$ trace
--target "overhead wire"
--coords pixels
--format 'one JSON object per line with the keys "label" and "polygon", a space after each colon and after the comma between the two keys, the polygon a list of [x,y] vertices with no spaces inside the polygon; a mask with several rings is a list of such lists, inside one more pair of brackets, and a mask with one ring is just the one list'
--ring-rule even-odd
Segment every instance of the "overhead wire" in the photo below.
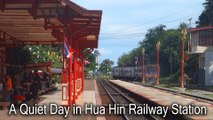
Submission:
{"label": "overhead wire", "polygon": [[[156,20],[160,20],[173,16],[178,14],[175,13],[182,13],[186,11],[192,9],[190,8],[198,7],[196,6],[201,4],[200,3],[196,3],[196,4],[190,6],[185,9],[180,10],[172,13],[163,17],[157,18],[153,20],[142,23],[136,24],[134,24],[138,26],[139,25],[144,25],[145,23],[145,25],[156,22]],[[125,30],[123,28],[116,30],[110,32],[120,31],[121,30]],[[110,34],[108,33],[101,33],[104,34]]]}
{"label": "overhead wire", "polygon": [[[100,38],[105,39],[123,39],[129,37],[139,37],[146,34],[146,32],[136,32],[138,33],[126,34],[122,34],[108,35],[101,35]],[[167,21],[164,23],[160,23],[162,24],[166,24],[165,23],[167,24],[168,24],[176,22],[181,22],[178,20],[181,20],[187,18],[192,17],[192,15],[196,15],[198,12],[195,13],[190,15],[187,15],[187,16],[180,18]]]}

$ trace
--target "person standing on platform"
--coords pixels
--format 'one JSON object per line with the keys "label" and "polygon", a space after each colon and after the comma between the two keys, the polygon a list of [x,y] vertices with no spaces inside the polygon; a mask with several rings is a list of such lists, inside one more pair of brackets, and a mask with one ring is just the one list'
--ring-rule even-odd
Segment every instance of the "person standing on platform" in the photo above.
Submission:
{"label": "person standing on platform", "polygon": [[38,69],[35,69],[34,72],[33,82],[30,87],[31,95],[34,100],[39,100],[39,90],[41,90],[41,78],[38,72]]}
{"label": "person standing on platform", "polygon": [[29,101],[32,97],[35,101],[36,100],[38,99],[38,85],[37,81],[34,80],[30,87],[30,98]]}
{"label": "person standing on platform", "polygon": [[41,88],[41,78],[39,74],[37,69],[35,69],[34,72],[34,82],[35,80],[38,86],[38,90],[39,88],[41,90],[42,86]]}
{"label": "person standing on platform", "polygon": [[2,93],[4,92],[3,89],[3,81],[0,81],[0,98],[1,100],[4,94]]}
{"label": "person standing on platform", "polygon": [[6,88],[7,100],[8,102],[12,102],[11,95],[12,97],[12,88],[13,90],[12,85],[13,87],[12,82],[12,78],[8,75],[6,75]]}

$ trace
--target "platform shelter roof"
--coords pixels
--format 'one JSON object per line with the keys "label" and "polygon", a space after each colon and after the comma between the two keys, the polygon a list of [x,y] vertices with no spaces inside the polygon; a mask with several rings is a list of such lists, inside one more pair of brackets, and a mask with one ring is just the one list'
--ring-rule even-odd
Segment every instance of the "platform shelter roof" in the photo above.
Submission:
{"label": "platform shelter roof", "polygon": [[62,44],[64,35],[65,34],[69,36],[70,45],[72,43],[70,40],[76,41],[80,44],[82,48],[98,48],[98,41],[101,23],[102,11],[94,10],[88,10],[78,5],[71,1],[67,0],[0,0],[0,46],[13,46],[33,44]]}
{"label": "platform shelter roof", "polygon": [[206,30],[213,29],[213,26],[204,26],[206,27],[193,28],[189,29],[189,32],[194,32]]}

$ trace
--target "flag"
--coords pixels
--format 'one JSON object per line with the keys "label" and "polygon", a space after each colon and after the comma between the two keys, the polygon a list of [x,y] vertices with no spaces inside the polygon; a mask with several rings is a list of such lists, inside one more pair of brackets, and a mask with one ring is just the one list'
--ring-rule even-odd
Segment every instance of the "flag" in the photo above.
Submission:
{"label": "flag", "polygon": [[64,42],[64,48],[65,54],[67,58],[70,58],[71,55],[69,46],[68,46],[66,42]]}
{"label": "flag", "polygon": [[72,46],[70,45],[68,40],[64,32],[64,52],[67,58],[71,58],[73,53],[74,52],[76,51],[70,47]]}

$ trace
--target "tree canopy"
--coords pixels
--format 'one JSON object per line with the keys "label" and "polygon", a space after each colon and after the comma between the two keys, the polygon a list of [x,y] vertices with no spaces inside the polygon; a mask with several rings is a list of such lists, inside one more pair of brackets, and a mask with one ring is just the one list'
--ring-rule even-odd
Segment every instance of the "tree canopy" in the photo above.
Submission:
{"label": "tree canopy", "polygon": [[85,74],[86,74],[90,73],[88,72],[91,71],[95,72],[97,64],[95,60],[95,54],[92,53],[90,54],[86,57],[86,60],[90,62],[89,64],[85,65]]}
{"label": "tree canopy", "polygon": [[29,45],[24,48],[28,49],[31,53],[32,59],[31,63],[35,63],[46,62],[52,61],[54,63],[53,66],[53,67],[62,68],[63,64],[62,60],[63,60],[62,50],[60,45],[53,45],[55,46],[47,45]]}
{"label": "tree canopy", "polygon": [[[162,68],[160,72],[161,76],[168,76],[172,73],[177,75],[180,71],[181,55],[181,30],[187,28],[187,24],[185,23],[181,23],[178,29],[166,29],[166,25],[160,25],[153,28],[149,29],[143,40],[139,42],[139,46],[128,53],[124,53],[118,60],[118,66],[135,66],[135,59],[133,58],[137,57],[139,58],[139,62],[138,66],[142,64],[142,58],[141,60],[142,52],[142,48],[146,49],[145,50],[145,65],[150,64],[156,64],[156,44],[159,40],[161,44],[160,49],[160,67]],[[190,60],[185,63],[186,69],[186,73],[192,77],[195,69],[187,69],[190,68],[195,68],[196,58],[195,56],[191,55]],[[189,38],[188,36],[185,42],[185,52],[187,55],[188,51],[187,53],[188,48],[187,47]],[[169,64],[169,59],[171,59],[173,63]],[[172,66],[172,71],[171,68],[171,64]]]}
{"label": "tree canopy", "polygon": [[99,71],[103,74],[107,75],[112,71],[112,67],[114,63],[114,62],[109,59],[105,59],[105,61],[104,59],[100,65]]}
{"label": "tree canopy", "polygon": [[204,9],[200,16],[199,17],[198,22],[197,20],[198,27],[208,26],[213,25],[213,0],[206,0],[204,4],[203,2],[204,8]]}

